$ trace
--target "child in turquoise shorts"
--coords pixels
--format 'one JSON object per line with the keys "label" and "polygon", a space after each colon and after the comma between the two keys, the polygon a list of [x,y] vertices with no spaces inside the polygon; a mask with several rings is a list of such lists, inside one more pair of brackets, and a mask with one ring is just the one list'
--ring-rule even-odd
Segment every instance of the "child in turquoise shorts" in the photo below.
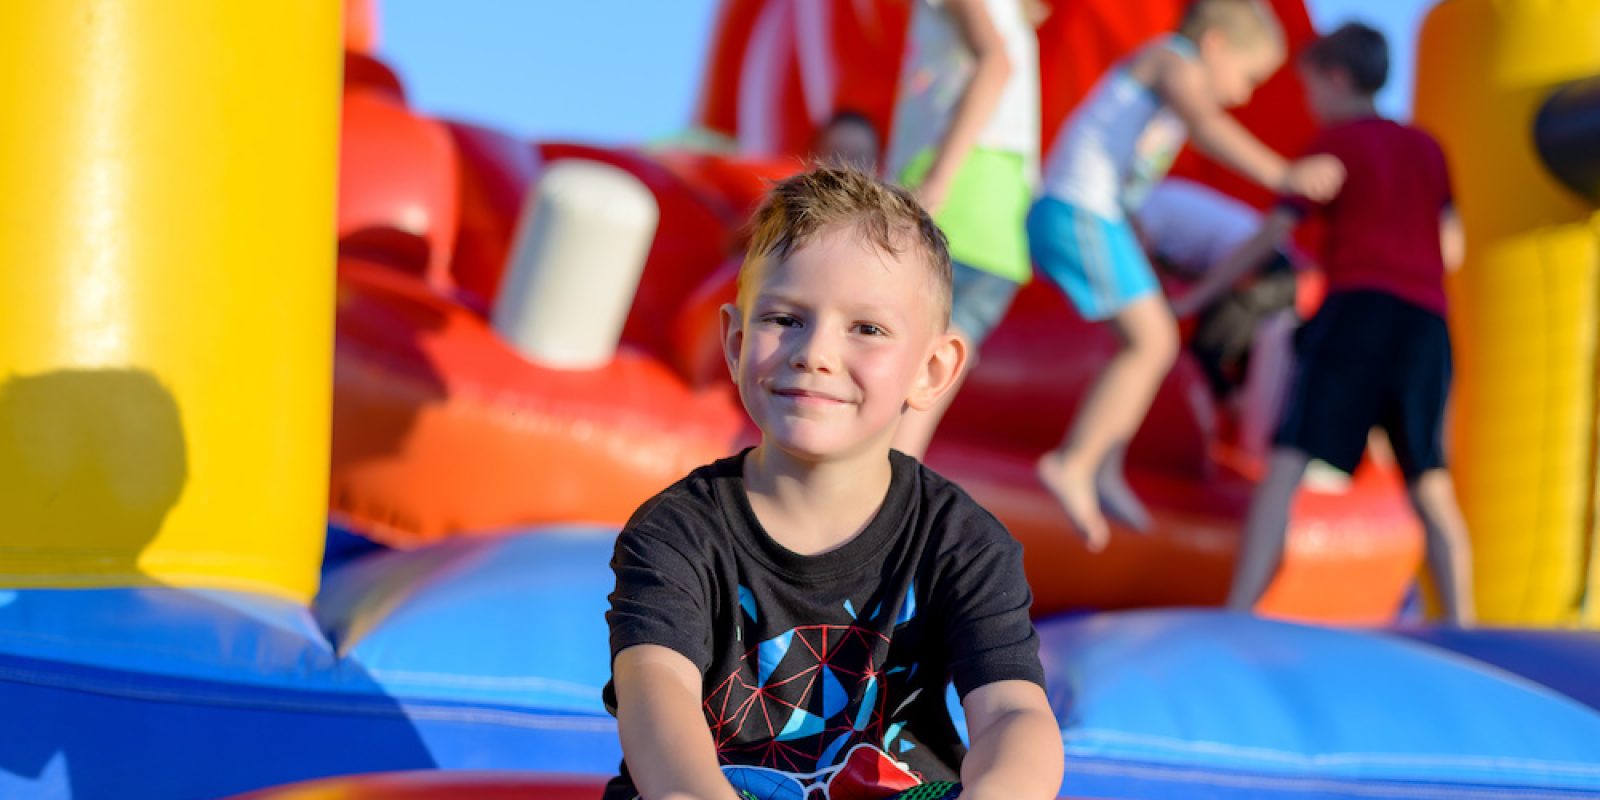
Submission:
{"label": "child in turquoise shorts", "polygon": [[1088,392],[1063,443],[1040,459],[1037,472],[1092,550],[1104,548],[1110,532],[1101,506],[1135,530],[1147,530],[1150,516],[1124,481],[1123,454],[1179,350],[1176,324],[1124,209],[1136,203],[1141,186],[1164,173],[1186,137],[1224,164],[1272,190],[1324,199],[1338,189],[1343,170],[1336,159],[1321,157],[1290,164],[1251,135],[1224,109],[1242,104],[1285,60],[1285,43],[1277,20],[1260,0],[1198,0],[1189,7],[1178,32],[1151,41],[1108,72],[1065,123],[1043,177],[1043,195],[1028,212],[1027,233],[1037,267],[1061,289],[1086,321],[1111,321],[1123,343]]}

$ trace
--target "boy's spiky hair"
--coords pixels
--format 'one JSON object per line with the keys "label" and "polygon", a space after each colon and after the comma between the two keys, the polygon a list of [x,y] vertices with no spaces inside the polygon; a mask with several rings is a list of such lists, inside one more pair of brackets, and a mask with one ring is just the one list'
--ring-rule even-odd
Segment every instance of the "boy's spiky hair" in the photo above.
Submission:
{"label": "boy's spiky hair", "polygon": [[1346,71],[1355,90],[1367,95],[1376,94],[1386,83],[1389,66],[1388,46],[1383,34],[1370,26],[1357,22],[1349,22],[1307,46],[1301,57],[1304,62],[1323,69],[1341,69]]}
{"label": "boy's spiky hair", "polygon": [[908,248],[926,263],[935,282],[936,319],[949,321],[953,276],[946,237],[911,193],[850,167],[824,164],[775,183],[751,220],[749,244],[738,277],[738,307],[746,309],[747,293],[754,288],[764,264],[770,259],[784,259],[825,230],[846,228],[885,253],[898,254]]}
{"label": "boy's spiky hair", "polygon": [[1194,0],[1187,8],[1178,32],[1197,44],[1204,34],[1214,29],[1222,32],[1230,44],[1237,46],[1270,46],[1281,52],[1285,47],[1285,37],[1280,23],[1270,7],[1261,0]]}

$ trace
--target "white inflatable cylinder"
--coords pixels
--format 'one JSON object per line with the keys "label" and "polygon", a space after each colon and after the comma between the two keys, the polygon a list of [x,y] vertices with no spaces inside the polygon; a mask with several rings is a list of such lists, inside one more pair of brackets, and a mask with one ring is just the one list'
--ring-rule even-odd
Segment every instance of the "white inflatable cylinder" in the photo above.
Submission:
{"label": "white inflatable cylinder", "polygon": [[531,361],[552,368],[579,370],[603,367],[613,358],[656,228],[660,211],[650,190],[634,176],[612,165],[572,158],[550,165],[533,187],[524,209],[492,316],[493,328]]}

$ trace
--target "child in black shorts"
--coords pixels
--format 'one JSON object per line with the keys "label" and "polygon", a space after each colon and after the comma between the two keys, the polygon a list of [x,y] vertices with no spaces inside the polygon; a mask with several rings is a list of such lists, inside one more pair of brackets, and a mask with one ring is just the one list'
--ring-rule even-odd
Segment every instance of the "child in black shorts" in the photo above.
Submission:
{"label": "child in black shorts", "polygon": [[1265,591],[1281,562],[1290,503],[1309,462],[1316,458],[1349,473],[1359,464],[1371,427],[1382,427],[1387,433],[1425,531],[1427,558],[1447,621],[1464,625],[1474,621],[1470,547],[1443,452],[1443,422],[1451,374],[1451,350],[1445,315],[1444,271],[1458,263],[1461,245],[1443,152],[1425,132],[1379,117],[1372,99],[1387,77],[1387,48],[1381,34],[1365,25],[1349,24],[1310,45],[1299,63],[1310,106],[1324,126],[1310,152],[1332,154],[1344,162],[1347,178],[1338,195],[1323,205],[1287,198],[1266,217],[1259,233],[1173,305],[1181,313],[1203,307],[1288,235],[1306,214],[1319,213],[1328,227],[1322,260],[1330,295],[1315,317],[1297,335],[1297,368],[1266,475],[1253,500],[1228,605],[1237,609],[1251,609]]}

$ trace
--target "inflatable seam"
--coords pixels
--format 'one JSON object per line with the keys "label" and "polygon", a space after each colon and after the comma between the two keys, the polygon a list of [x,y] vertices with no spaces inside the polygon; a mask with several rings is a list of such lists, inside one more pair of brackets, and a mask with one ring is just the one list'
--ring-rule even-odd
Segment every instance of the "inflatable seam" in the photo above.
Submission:
{"label": "inflatable seam", "polygon": [[0,667],[0,680],[72,691],[82,691],[120,698],[178,704],[204,705],[281,712],[334,713],[352,715],[447,722],[486,723],[519,728],[614,733],[616,727],[610,717],[590,717],[495,709],[460,709],[412,704],[383,694],[370,694],[365,701],[339,702],[335,700],[316,701],[303,699],[280,701],[232,696],[220,691],[191,690],[186,691],[131,687],[124,682],[67,676],[11,667]]}
{"label": "inflatable seam", "polygon": [[1187,741],[1168,737],[1124,732],[1105,729],[1082,729],[1063,733],[1063,741],[1070,753],[1074,748],[1087,755],[1082,748],[1086,740],[1141,745],[1178,753],[1218,755],[1260,760],[1306,767],[1324,767],[1358,765],[1414,766],[1431,768],[1456,767],[1534,772],[1548,774],[1554,772],[1586,777],[1600,777],[1600,767],[1573,762],[1548,761],[1537,759],[1439,755],[1435,756],[1369,753],[1330,753],[1309,755],[1277,750],[1207,741]]}
{"label": "inflatable seam", "polygon": [[380,669],[364,667],[367,673],[386,685],[392,682],[421,687],[433,686],[455,688],[540,690],[594,700],[599,700],[602,688],[564,681],[536,677],[478,676],[443,673]]}
{"label": "inflatable seam", "polygon": [[1267,776],[1224,773],[1203,768],[1190,769],[1126,763],[1084,762],[1069,760],[1067,783],[1071,784],[1073,775],[1092,774],[1114,777],[1129,777],[1204,785],[1208,787],[1224,786],[1240,788],[1294,791],[1335,790],[1347,795],[1361,795],[1382,798],[1412,798],[1419,800],[1570,800],[1579,795],[1563,790],[1548,791],[1535,788],[1500,788],[1480,786],[1444,785],[1430,786],[1380,783],[1367,779],[1356,781],[1325,777]]}

